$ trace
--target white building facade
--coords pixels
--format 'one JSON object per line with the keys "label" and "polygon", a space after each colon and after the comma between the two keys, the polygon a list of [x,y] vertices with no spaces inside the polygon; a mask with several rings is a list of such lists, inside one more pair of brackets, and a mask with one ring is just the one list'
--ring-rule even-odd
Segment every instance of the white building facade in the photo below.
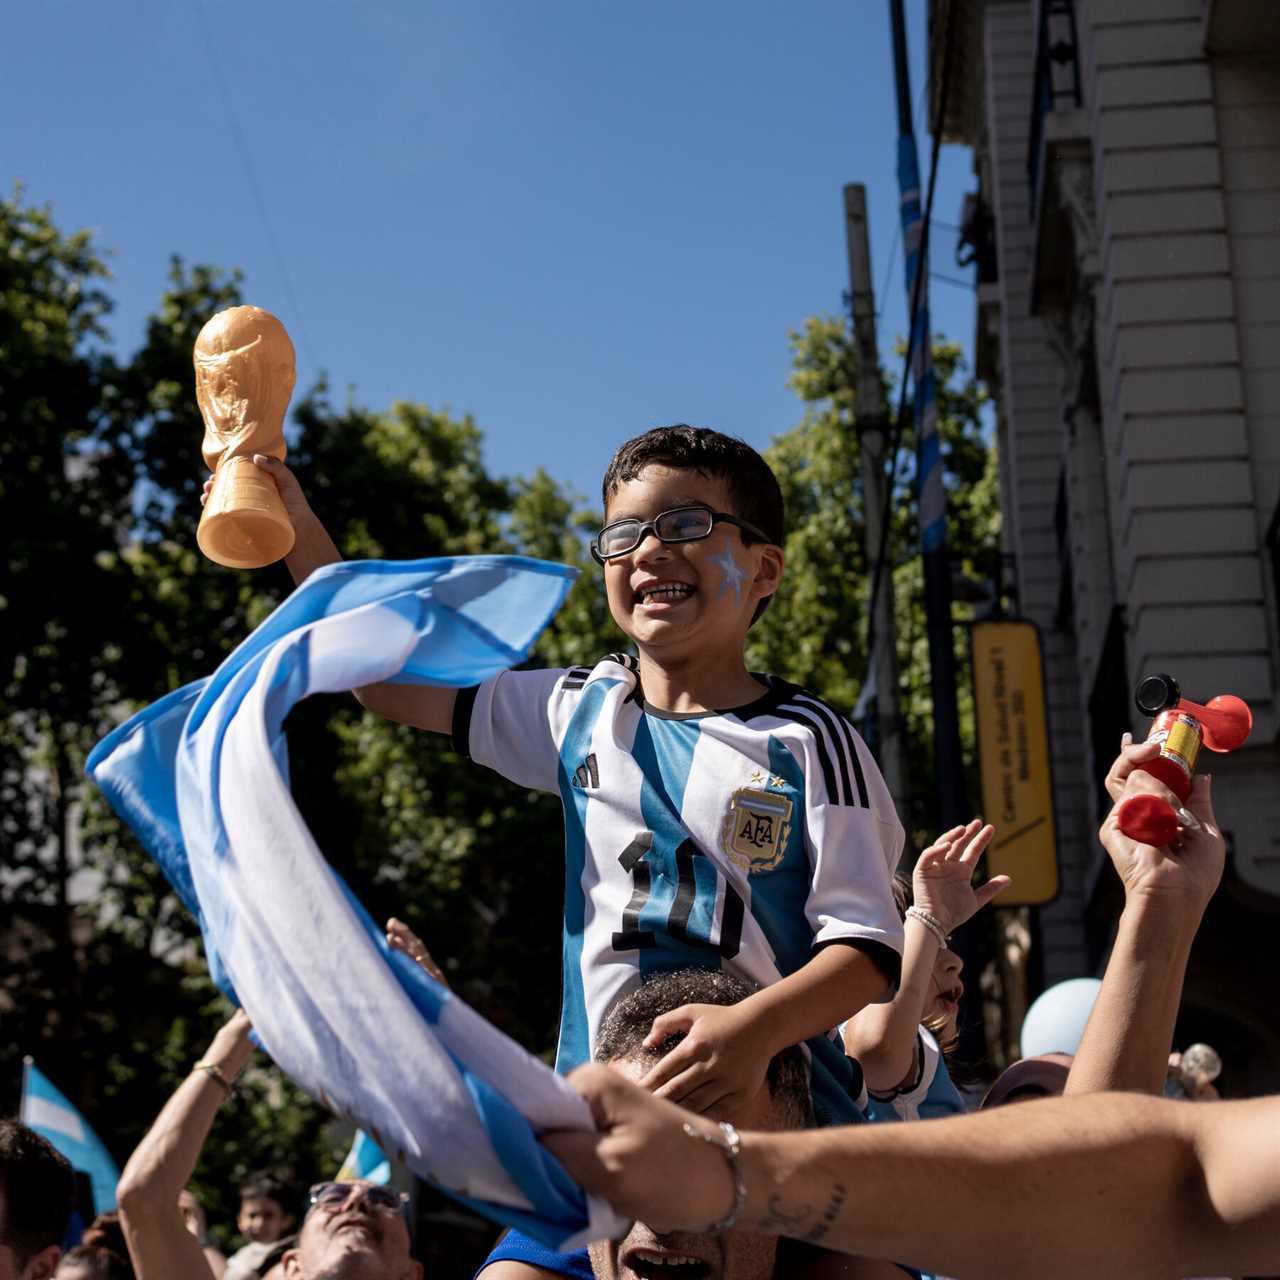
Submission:
{"label": "white building facade", "polygon": [[1231,847],[1228,869],[1194,952],[1178,1039],[1212,1042],[1224,1058],[1230,1093],[1280,1088],[1280,1023],[1274,1017],[1280,934],[1280,611],[1280,4],[1241,0],[930,0],[930,33],[935,92],[951,3],[952,76],[944,138],[973,147],[977,192],[964,211],[979,265],[977,367],[997,402],[1005,535],[1018,611],[1038,624],[1044,642],[1062,892],[1037,914],[1043,982],[1099,971],[1119,904],[1119,886],[1093,833],[1105,809],[1100,780],[1124,730],[1146,731],[1131,697],[1140,676],[1170,672],[1194,701],[1232,692],[1249,701],[1256,721],[1249,745],[1228,757],[1201,755]]}

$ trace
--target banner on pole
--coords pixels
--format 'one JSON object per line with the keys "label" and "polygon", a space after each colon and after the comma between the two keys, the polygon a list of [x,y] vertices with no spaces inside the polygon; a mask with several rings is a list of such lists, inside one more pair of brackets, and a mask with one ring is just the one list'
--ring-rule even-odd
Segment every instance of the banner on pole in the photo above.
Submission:
{"label": "banner on pole", "polygon": [[1017,621],[977,621],[971,628],[975,707],[984,817],[996,827],[996,834],[985,856],[989,875],[1009,874],[1013,884],[999,898],[999,906],[1042,905],[1056,898],[1059,885],[1043,669],[1039,635],[1033,623]]}

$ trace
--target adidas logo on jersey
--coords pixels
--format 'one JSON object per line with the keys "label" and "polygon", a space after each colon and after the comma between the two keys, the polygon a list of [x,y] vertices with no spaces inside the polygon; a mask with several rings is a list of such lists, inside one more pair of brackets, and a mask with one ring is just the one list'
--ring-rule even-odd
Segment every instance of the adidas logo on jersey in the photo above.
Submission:
{"label": "adidas logo on jersey", "polygon": [[575,770],[572,781],[573,786],[585,789],[599,787],[599,773],[595,754],[591,752]]}

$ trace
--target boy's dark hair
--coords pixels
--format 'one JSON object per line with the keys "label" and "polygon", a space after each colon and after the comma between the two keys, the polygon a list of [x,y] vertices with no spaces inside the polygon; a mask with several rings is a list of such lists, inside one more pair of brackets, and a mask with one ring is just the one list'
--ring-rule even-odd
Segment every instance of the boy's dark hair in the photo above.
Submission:
{"label": "boy's dark hair", "polygon": [[[602,483],[602,499],[606,510],[611,496],[622,483],[636,479],[647,466],[656,465],[697,471],[724,480],[736,515],[766,534],[771,542],[782,546],[785,536],[784,500],[776,477],[761,455],[740,439],[706,428],[678,424],[653,429],[622,443],[607,467]],[[751,541],[751,535],[743,530],[744,541]]]}
{"label": "boy's dark hair", "polygon": [[240,1185],[239,1194],[241,1202],[251,1199],[271,1199],[286,1213],[292,1212],[292,1187],[281,1174],[273,1170],[263,1170],[250,1173]]}
{"label": "boy's dark hair", "polygon": [[[725,971],[688,968],[652,974],[637,988],[621,998],[607,1011],[596,1038],[594,1058],[601,1063],[632,1059],[656,1062],[683,1040],[684,1032],[673,1034],[654,1049],[643,1045],[655,1019],[687,1004],[696,1003],[729,1006],[737,1004],[759,989],[758,985]],[[793,1045],[775,1055],[767,1068],[766,1081],[771,1097],[783,1111],[788,1128],[807,1128],[814,1124],[808,1073],[801,1047]]]}
{"label": "boy's dark hair", "polygon": [[40,1251],[64,1242],[75,1199],[75,1178],[70,1164],[46,1139],[15,1119],[0,1119],[0,1243],[12,1249],[19,1271]]}
{"label": "boy's dark hair", "polygon": [[[778,480],[762,456],[742,440],[710,429],[677,424],[654,428],[621,444],[610,462],[602,480],[602,502],[606,512],[611,497],[620,485],[637,478],[647,466],[656,465],[695,471],[725,481],[733,514],[762,531],[771,543],[782,547],[785,539],[785,519],[784,502]],[[759,601],[752,622],[758,619],[772,600],[772,596]],[[746,530],[739,530],[745,545],[756,539]]]}

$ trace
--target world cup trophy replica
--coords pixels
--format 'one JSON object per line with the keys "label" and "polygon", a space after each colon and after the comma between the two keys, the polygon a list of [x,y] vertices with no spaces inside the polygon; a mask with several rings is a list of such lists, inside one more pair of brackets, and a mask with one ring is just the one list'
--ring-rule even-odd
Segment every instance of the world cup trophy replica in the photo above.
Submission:
{"label": "world cup trophy replica", "polygon": [[209,559],[232,568],[259,568],[287,556],[294,543],[294,530],[272,478],[251,461],[255,452],[284,460],[283,420],[296,382],[294,347],[280,320],[261,308],[245,305],[223,310],[206,323],[197,338],[193,352],[197,399],[205,427],[202,454],[214,477],[197,531],[198,546]]}

